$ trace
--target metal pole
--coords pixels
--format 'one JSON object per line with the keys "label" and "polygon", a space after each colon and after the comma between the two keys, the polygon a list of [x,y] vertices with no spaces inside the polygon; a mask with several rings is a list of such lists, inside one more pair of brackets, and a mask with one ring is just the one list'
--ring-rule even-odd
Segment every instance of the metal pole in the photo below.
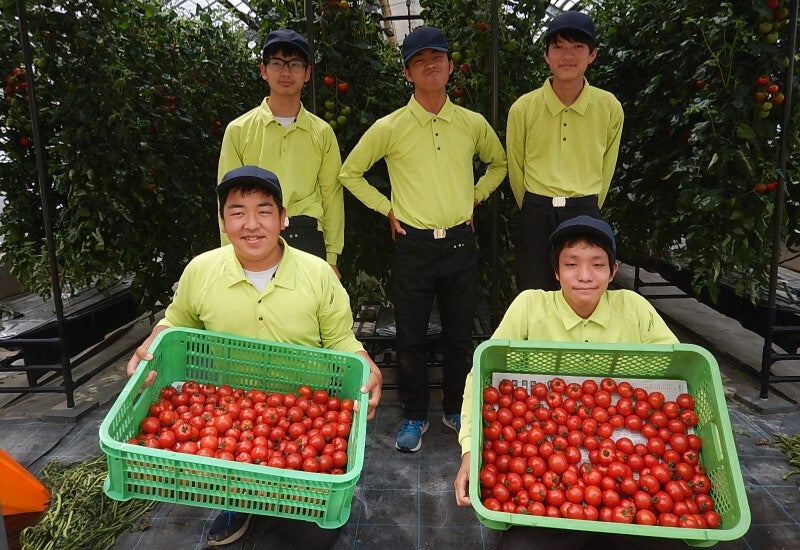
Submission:
{"label": "metal pole", "polygon": [[[498,204],[497,193],[493,193],[490,197],[491,231],[491,256],[493,269],[491,273],[492,283],[490,288],[489,305],[490,323],[493,331],[500,322],[498,290],[500,275],[499,265],[498,226]],[[498,99],[499,95],[498,37],[499,29],[499,0],[492,0],[491,7],[491,126],[497,130],[499,115]]]}
{"label": "metal pole", "polygon": [[314,12],[312,0],[305,0],[306,32],[306,38],[309,44],[310,56],[310,63],[312,75],[310,82],[310,112],[317,114],[317,96],[316,75],[315,52],[313,17]]}
{"label": "metal pole", "polygon": [[789,62],[784,80],[785,84],[785,95],[780,126],[781,133],[778,164],[778,185],[774,199],[774,210],[772,227],[773,233],[773,240],[768,297],[768,308],[767,331],[762,352],[760,399],[767,399],[771,372],[771,367],[774,362],[772,350],[774,325],[776,312],[775,307],[777,284],[777,274],[782,242],[782,218],[785,193],[785,171],[787,162],[789,146],[789,137],[788,128],[790,121],[796,46],[798,15],[798,0],[792,0],[790,6],[790,33],[787,51]]}
{"label": "metal pole", "polygon": [[68,408],[74,407],[74,387],[66,343],[65,330],[65,322],[58,269],[50,211],[47,175],[44,159],[43,143],[40,132],[33,71],[31,47],[28,31],[28,26],[25,0],[17,0],[17,6],[21,44],[26,73],[29,107],[36,162],[37,174],[41,202],[42,212],[54,305],[55,309],[57,332],[60,343],[62,374]]}

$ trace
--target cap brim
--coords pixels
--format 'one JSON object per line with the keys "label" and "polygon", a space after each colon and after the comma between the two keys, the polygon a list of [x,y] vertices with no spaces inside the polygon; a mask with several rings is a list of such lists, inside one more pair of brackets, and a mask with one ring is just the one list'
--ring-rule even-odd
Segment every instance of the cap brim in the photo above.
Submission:
{"label": "cap brim", "polygon": [[254,187],[263,189],[271,194],[277,196],[282,202],[282,191],[277,185],[270,181],[255,176],[247,175],[243,175],[225,180],[217,186],[217,194],[220,195],[226,193],[233,187],[249,185]]}
{"label": "cap brim", "polygon": [[595,227],[584,225],[572,225],[556,231],[549,237],[549,244],[552,246],[558,242],[571,237],[578,237],[587,235],[591,235],[600,239],[607,243],[616,252],[616,244],[605,232]]}
{"label": "cap brim", "polygon": [[415,55],[420,52],[427,49],[437,51],[445,52],[449,52],[449,48],[444,48],[433,46],[424,46],[413,51],[403,58],[404,64],[409,60]]}

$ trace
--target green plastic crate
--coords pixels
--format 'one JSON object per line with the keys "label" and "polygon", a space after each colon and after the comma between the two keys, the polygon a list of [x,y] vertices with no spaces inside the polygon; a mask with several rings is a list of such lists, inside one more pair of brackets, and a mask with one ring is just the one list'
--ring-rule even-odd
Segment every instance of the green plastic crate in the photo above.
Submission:
{"label": "green plastic crate", "polygon": [[[124,388],[100,426],[100,447],[107,456],[109,473],[104,485],[105,494],[116,500],[135,498],[312,521],[324,528],[337,528],[348,521],[353,494],[363,466],[366,432],[367,395],[359,391],[369,376],[369,366],[360,355],[234,336],[192,329],[170,328],[159,334],[151,346],[152,360],[142,362]],[[139,425],[162,386],[185,380],[294,393],[301,384],[327,390],[334,396],[353,399],[358,403],[348,443],[348,463],[344,474],[337,475],[303,472],[184,454],[130,444],[125,441],[138,433]],[[153,385],[142,388],[147,373],[153,369],[158,373]]]}
{"label": "green plastic crate", "polygon": [[[751,517],[716,359],[705,349],[691,344],[659,345],[562,343],[499,340],[488,340],[476,349],[473,360],[472,417],[472,435],[469,492],[478,519],[488,527],[501,530],[514,526],[543,527],[680,539],[692,546],[705,547],[742,537],[748,530]],[[695,529],[542,517],[491,511],[481,504],[478,476],[483,438],[481,418],[482,390],[489,383],[493,372],[541,374],[543,379],[558,376],[576,375],[591,378],[611,377],[619,381],[632,378],[685,380],[689,391],[695,399],[699,421],[694,431],[702,438],[701,460],[713,485],[711,493],[721,518],[720,529]]]}

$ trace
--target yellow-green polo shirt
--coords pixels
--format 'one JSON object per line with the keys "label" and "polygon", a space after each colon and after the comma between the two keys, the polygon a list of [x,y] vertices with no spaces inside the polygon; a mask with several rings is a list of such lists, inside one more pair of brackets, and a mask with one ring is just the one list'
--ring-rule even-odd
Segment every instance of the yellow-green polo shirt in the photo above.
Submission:
{"label": "yellow-green polo shirt", "polygon": [[[260,105],[232,121],[225,130],[218,166],[218,183],[229,170],[246,165],[254,165],[270,170],[278,176],[282,190],[284,206],[289,217],[303,215],[317,219],[324,238],[328,263],[335,265],[344,245],[344,219],[343,192],[338,176],[341,165],[341,155],[335,134],[329,124],[301,107],[294,123],[286,129],[276,120],[265,99]],[[223,233],[223,244],[229,242]]]}
{"label": "yellow-green polo shirt", "polygon": [[[510,306],[492,336],[493,339],[525,340],[563,342],[670,344],[678,343],[678,340],[650,303],[639,294],[628,290],[606,291],[591,316],[586,319],[579,317],[565,300],[562,291],[527,290],[520,293]],[[470,452],[471,438],[471,417],[473,373],[467,375],[461,414],[461,427],[459,438],[463,453]]]}
{"label": "yellow-green polo shirt", "polygon": [[591,86],[585,79],[583,89],[575,102],[568,107],[564,106],[555,93],[549,78],[541,88],[521,96],[510,108],[507,123],[506,145],[508,157],[509,181],[517,203],[521,208],[524,192],[529,192],[550,197],[575,197],[598,195],[599,206],[603,205],[616,167],[624,116],[622,106],[612,93]]}
{"label": "yellow-green polo shirt", "polygon": [[[365,133],[344,162],[340,175],[341,182],[366,206],[386,216],[392,208],[397,219],[414,227],[422,229],[446,228],[461,224],[472,217],[474,204],[483,200],[500,184],[506,173],[506,160],[502,145],[494,131],[482,115],[452,104],[449,98],[437,116],[428,112],[412,97],[406,106],[376,121]],[[391,200],[364,178],[365,172],[382,157],[386,160],[391,184]],[[476,154],[488,166],[485,173],[476,184],[473,169],[473,159]]]}
{"label": "yellow-green polo shirt", "polygon": [[355,338],[352,331],[353,322],[348,295],[329,265],[319,258],[286,245],[281,237],[284,253],[274,277],[263,291],[259,292],[247,278],[231,244],[201,254],[190,261],[180,278],[177,290],[160,325],[194,328],[280,342],[317,347],[353,353],[363,350],[363,346]]}

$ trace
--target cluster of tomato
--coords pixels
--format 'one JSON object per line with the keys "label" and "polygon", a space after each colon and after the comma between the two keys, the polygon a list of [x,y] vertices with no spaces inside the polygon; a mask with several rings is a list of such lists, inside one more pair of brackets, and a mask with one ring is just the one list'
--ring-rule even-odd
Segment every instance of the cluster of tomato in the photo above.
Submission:
{"label": "cluster of tomato", "polygon": [[344,474],[348,460],[348,442],[352,424],[354,401],[348,398],[340,399],[321,389],[313,389],[307,385],[299,386],[297,393],[268,392],[256,389],[233,388],[226,384],[218,385],[186,380],[179,390],[172,386],[161,387],[158,399],[149,406],[148,416],[141,421],[138,435],[129,439],[129,443],[184,453],[286,469],[333,474]]}
{"label": "cluster of tomato", "polygon": [[718,528],[720,517],[710,492],[711,484],[700,461],[701,440],[692,430],[698,421],[693,396],[684,392],[671,402],[659,391],[649,392],[626,381],[617,382],[610,378],[569,383],[557,377],[546,382],[536,382],[529,390],[506,379],[495,386],[484,387],[482,412],[483,428],[482,464],[479,475],[482,504],[489,510],[542,516],[692,528]]}

